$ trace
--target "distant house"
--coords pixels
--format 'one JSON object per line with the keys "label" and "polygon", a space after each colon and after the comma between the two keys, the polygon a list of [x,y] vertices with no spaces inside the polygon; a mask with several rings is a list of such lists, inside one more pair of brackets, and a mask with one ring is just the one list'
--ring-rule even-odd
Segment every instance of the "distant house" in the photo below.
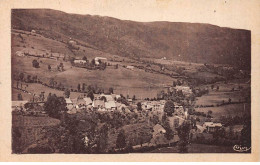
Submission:
{"label": "distant house", "polygon": [[156,124],[153,128],[153,137],[156,136],[163,134],[167,133],[166,132],[166,131],[160,124]]}
{"label": "distant house", "polygon": [[105,108],[109,110],[113,110],[114,109],[115,110],[116,109],[116,105],[115,101],[107,101],[109,102],[105,102]]}
{"label": "distant house", "polygon": [[95,65],[99,65],[100,60],[102,63],[103,63],[107,62],[107,58],[101,57],[95,57],[94,61],[95,59]]}
{"label": "distant house", "polygon": [[86,97],[82,99],[84,99],[86,105],[92,105],[92,101],[90,97]]}
{"label": "distant house", "polygon": [[126,100],[130,103],[132,103],[134,101],[130,98],[129,98]]}
{"label": "distant house", "polygon": [[164,57],[160,59],[165,60],[166,60],[166,57]]}
{"label": "distant house", "polygon": [[31,34],[35,36],[36,35],[36,31],[35,30],[31,30]]}
{"label": "distant house", "polygon": [[73,103],[71,99],[69,98],[65,98],[65,101],[67,105],[72,105]]}
{"label": "distant house", "polygon": [[183,91],[181,92],[185,95],[189,95],[192,94],[192,91],[190,87],[186,86],[177,86],[174,88],[178,91]]}
{"label": "distant house", "polygon": [[159,101],[144,101],[146,102],[142,102],[142,109],[153,111],[163,111],[164,107],[164,104],[166,103]]}
{"label": "distant house", "polygon": [[85,60],[81,60],[78,59],[74,60],[74,63],[77,64],[86,64],[86,61]]}
{"label": "distant house", "polygon": [[127,69],[134,70],[134,66],[128,65],[130,66],[126,66]]}
{"label": "distant house", "polygon": [[197,131],[196,129],[197,133],[203,133],[206,128],[204,128],[204,127],[200,125],[196,125],[197,129]]}
{"label": "distant house", "polygon": [[77,113],[77,111],[76,107],[74,107],[70,109],[66,112],[69,114],[73,114]]}
{"label": "distant house", "polygon": [[117,102],[115,102],[117,109],[118,110],[122,111],[123,109],[126,110],[127,110],[127,106],[124,104]]}
{"label": "distant house", "polygon": [[29,102],[27,101],[12,101],[12,110],[14,111],[19,110],[23,110],[24,109],[24,105]]}
{"label": "distant house", "polygon": [[108,95],[102,94],[99,96],[102,97],[104,96],[106,99],[106,101],[114,101],[114,99],[112,95]]}
{"label": "distant house", "polygon": [[18,56],[25,56],[24,52],[20,51],[17,51],[16,54]]}
{"label": "distant house", "polygon": [[102,100],[94,100],[92,104],[93,108],[104,108],[105,106],[105,102]]}
{"label": "distant house", "polygon": [[203,126],[206,130],[208,133],[212,133],[216,131],[222,127],[222,124],[220,123],[206,122],[203,124]]}
{"label": "distant house", "polygon": [[153,127],[153,136],[151,140],[150,141],[150,145],[154,146],[155,144],[155,146],[159,144],[166,144],[173,143],[179,141],[179,139],[178,135],[174,135],[174,136],[171,140],[167,140],[165,136],[163,135],[167,132],[166,131],[161,125],[157,124]]}

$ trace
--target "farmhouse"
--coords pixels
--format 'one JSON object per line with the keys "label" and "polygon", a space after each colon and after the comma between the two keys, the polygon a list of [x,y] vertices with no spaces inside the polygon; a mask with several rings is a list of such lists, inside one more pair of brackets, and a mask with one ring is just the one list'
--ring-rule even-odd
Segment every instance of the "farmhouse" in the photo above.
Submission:
{"label": "farmhouse", "polygon": [[206,122],[203,124],[203,126],[206,130],[208,133],[212,133],[216,131],[222,127],[222,124],[220,123]]}
{"label": "farmhouse", "polygon": [[184,95],[188,95],[192,94],[192,91],[190,87],[186,86],[177,86],[174,88],[178,91],[182,91]]}
{"label": "farmhouse", "polygon": [[77,64],[86,64],[86,61],[85,60],[81,60],[78,59],[74,60],[74,63]]}
{"label": "farmhouse", "polygon": [[99,65],[101,61],[103,63],[107,62],[107,58],[101,57],[95,57],[94,61],[95,59],[95,65]]}
{"label": "farmhouse", "polygon": [[166,131],[160,124],[156,124],[153,128],[153,136],[157,136],[158,134],[162,134],[166,133]]}
{"label": "farmhouse", "polygon": [[92,103],[92,101],[90,97],[87,97],[83,98],[85,102],[86,105],[91,105]]}
{"label": "farmhouse", "polygon": [[31,30],[31,34],[35,36],[36,35],[36,31],[35,30]]}
{"label": "farmhouse", "polygon": [[106,101],[114,101],[114,99],[112,95],[108,95],[102,94],[99,96],[102,97],[104,96],[106,99]]}
{"label": "farmhouse", "polygon": [[17,51],[16,54],[18,56],[24,56],[24,52],[21,51]]}
{"label": "farmhouse", "polygon": [[165,102],[161,100],[162,101],[148,101],[142,102],[142,109],[154,111],[163,111]]}
{"label": "farmhouse", "polygon": [[116,105],[115,101],[107,101],[109,102],[105,102],[105,108],[108,110],[115,110],[116,109]]}
{"label": "farmhouse", "polygon": [[12,101],[12,109],[13,111],[18,110],[23,110],[24,109],[24,105],[29,102],[27,101]]}
{"label": "farmhouse", "polygon": [[94,100],[92,104],[93,108],[104,108],[105,106],[105,102],[102,100]]}
{"label": "farmhouse", "polygon": [[134,66],[129,66],[131,65],[125,67],[128,69],[133,70],[134,70]]}

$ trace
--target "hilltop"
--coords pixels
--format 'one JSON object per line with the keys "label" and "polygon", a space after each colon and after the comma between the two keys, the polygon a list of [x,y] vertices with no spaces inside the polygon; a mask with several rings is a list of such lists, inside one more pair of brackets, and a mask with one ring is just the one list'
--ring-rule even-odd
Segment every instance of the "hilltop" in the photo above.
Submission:
{"label": "hilltop", "polygon": [[12,29],[16,29],[28,31],[34,30],[46,37],[61,41],[66,42],[71,38],[92,49],[107,53],[135,59],[144,58],[152,58],[158,59],[164,57],[173,60],[202,63],[227,64],[243,69],[251,69],[251,32],[247,30],[234,29],[215,26],[215,25],[195,23],[163,22],[137,22],[125,20],[121,20],[109,17],[105,17],[86,15],[69,14],[59,11],[47,9],[36,9],[16,10],[12,10]]}

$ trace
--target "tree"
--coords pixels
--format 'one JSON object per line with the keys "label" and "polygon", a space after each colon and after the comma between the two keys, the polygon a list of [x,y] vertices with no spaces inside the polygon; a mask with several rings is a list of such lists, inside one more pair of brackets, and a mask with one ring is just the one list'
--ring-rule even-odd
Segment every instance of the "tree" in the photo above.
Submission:
{"label": "tree", "polygon": [[91,63],[94,67],[95,65],[95,61],[96,60],[92,59]]}
{"label": "tree", "polygon": [[27,75],[27,82],[30,83],[31,81],[31,75]]}
{"label": "tree", "polygon": [[177,82],[173,81],[173,87],[176,87],[176,83]]}
{"label": "tree", "polygon": [[93,102],[94,99],[94,95],[92,91],[90,91],[87,95],[87,97],[90,97]]}
{"label": "tree", "polygon": [[20,81],[23,81],[24,79],[24,73],[20,73],[19,76]]}
{"label": "tree", "polygon": [[48,65],[48,70],[51,71],[51,67],[52,66]]}
{"label": "tree", "polygon": [[86,87],[85,89],[86,84],[84,82],[82,85],[82,91],[85,91]]}
{"label": "tree", "polygon": [[23,100],[21,93],[18,93],[18,100]]}
{"label": "tree", "polygon": [[126,140],[125,133],[123,129],[122,128],[117,137],[116,143],[116,147],[120,149],[123,149],[126,145]]}
{"label": "tree", "polygon": [[85,56],[81,59],[87,61],[87,57]]}
{"label": "tree", "polygon": [[172,115],[174,112],[174,103],[172,101],[168,101],[165,103],[164,110],[164,111],[167,115],[168,116],[172,116]]}
{"label": "tree", "polygon": [[169,122],[169,120],[165,114],[163,117],[164,121],[163,119],[162,124],[163,127],[166,131],[165,135],[164,133],[165,138],[169,141],[169,147],[170,145],[170,140],[174,137],[174,133],[171,128]]}
{"label": "tree", "polygon": [[79,92],[81,88],[79,83],[77,88]]}
{"label": "tree", "polygon": [[58,97],[54,94],[49,94],[48,98],[47,99],[47,100],[44,105],[44,109],[50,117],[56,118],[60,118],[61,113],[67,111],[66,105],[66,101],[65,101],[64,97]]}
{"label": "tree", "polygon": [[64,93],[65,97],[65,98],[69,98],[70,96],[70,90],[69,89],[65,89]]}
{"label": "tree", "polygon": [[105,152],[107,146],[108,140],[108,127],[106,124],[102,126],[100,130],[99,137],[97,144],[98,152],[99,153]]}
{"label": "tree", "polygon": [[32,62],[32,66],[36,68],[39,68],[39,62],[38,61],[34,59]]}
{"label": "tree", "polygon": [[219,87],[218,85],[216,90],[219,91]]}
{"label": "tree", "polygon": [[102,96],[101,99],[102,100],[105,102],[107,102],[107,100],[105,96]]}
{"label": "tree", "polygon": [[208,112],[208,116],[211,116],[212,112],[213,113],[210,109]]}
{"label": "tree", "polygon": [[109,89],[109,94],[113,94],[113,88],[111,86]]}
{"label": "tree", "polygon": [[137,110],[140,111],[142,110],[142,106],[140,102],[138,102],[137,105]]}
{"label": "tree", "polygon": [[179,144],[178,142],[179,148],[179,152],[182,153],[187,153],[188,151],[187,146],[189,141],[190,125],[190,124],[186,122],[185,121],[182,125],[177,128],[178,135],[180,139]]}
{"label": "tree", "polygon": [[55,82],[54,84],[54,78],[50,78],[49,83],[50,86],[54,87]]}
{"label": "tree", "polygon": [[64,67],[63,63],[59,63],[61,64],[59,65],[62,71],[64,71]]}

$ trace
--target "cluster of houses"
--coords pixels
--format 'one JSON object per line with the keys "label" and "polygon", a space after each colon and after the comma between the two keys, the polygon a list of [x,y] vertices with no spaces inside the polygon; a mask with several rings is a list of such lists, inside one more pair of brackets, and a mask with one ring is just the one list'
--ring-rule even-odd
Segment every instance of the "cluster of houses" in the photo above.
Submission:
{"label": "cluster of houses", "polygon": [[49,50],[42,50],[31,48],[25,48],[23,49],[18,51],[17,50],[15,54],[18,56],[22,57],[25,56],[32,56],[36,57],[47,58],[53,59],[55,60],[62,59],[66,56],[64,54],[60,53],[56,53],[52,52]]}
{"label": "cluster of houses", "polygon": [[[96,57],[94,58],[95,64],[96,65],[98,66],[100,63],[101,62],[102,63],[106,63],[107,62],[107,58],[101,57]],[[87,62],[87,60],[79,59],[75,59],[74,61],[74,65],[75,64],[85,65]]]}
{"label": "cluster of houses", "polygon": [[109,95],[105,94],[96,94],[98,95],[94,95],[94,99],[93,100],[89,97],[78,97],[73,99],[69,98],[65,98],[66,103],[67,105],[68,113],[71,114],[77,113],[78,111],[85,110],[89,110],[106,111],[123,110],[127,109],[127,106],[125,104],[115,101],[121,97],[120,95],[112,94]]}

